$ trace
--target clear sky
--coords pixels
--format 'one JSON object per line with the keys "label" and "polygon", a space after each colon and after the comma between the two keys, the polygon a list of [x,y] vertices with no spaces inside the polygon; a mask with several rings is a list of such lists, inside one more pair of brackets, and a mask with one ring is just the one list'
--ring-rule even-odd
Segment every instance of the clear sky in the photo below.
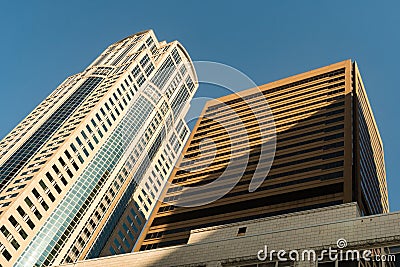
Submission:
{"label": "clear sky", "polygon": [[[144,1],[68,1],[3,1],[0,10],[0,48],[2,61],[0,65],[0,139],[13,128],[62,81],[68,76],[81,71],[110,44],[136,32],[153,28],[159,40],[179,40],[187,49],[193,60],[208,60],[224,63],[240,70],[260,85],[272,81],[350,58],[358,62],[368,94],[384,143],[391,210],[400,210],[400,164],[398,160],[400,145],[399,105],[400,95],[398,83],[400,55],[400,5],[394,1],[280,1]],[[217,97],[227,93],[223,90],[211,90],[206,86],[200,86],[198,96]]]}

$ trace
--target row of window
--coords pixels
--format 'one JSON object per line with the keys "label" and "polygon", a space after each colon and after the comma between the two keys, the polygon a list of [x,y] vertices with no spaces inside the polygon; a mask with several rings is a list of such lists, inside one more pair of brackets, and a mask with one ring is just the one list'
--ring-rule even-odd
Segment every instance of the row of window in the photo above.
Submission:
{"label": "row of window", "polygon": [[[128,112],[126,116],[126,122],[121,122],[118,126],[122,131],[127,132],[123,135],[124,139],[118,141],[127,144],[121,144],[118,148],[114,148],[112,153],[115,157],[119,157],[123,156],[122,151],[126,149],[129,145],[130,140],[134,137],[136,133],[141,127],[141,123],[144,123],[147,117],[152,110],[152,105],[144,98],[140,96],[138,100],[135,104],[135,108],[131,108]],[[131,155],[137,155],[139,156],[141,152],[144,148],[148,140],[142,135],[141,141],[137,144],[136,148]],[[136,157],[130,156],[125,164],[125,168],[129,168],[133,167],[135,161],[136,163]],[[69,259],[74,260],[77,256],[73,254],[77,254],[80,250],[72,248],[75,250],[68,253]],[[110,202],[114,200],[115,195],[115,191],[112,187],[109,187],[108,192],[114,191],[112,198],[110,198]],[[113,139],[116,143],[120,138],[119,134],[117,131],[116,134],[118,138]],[[93,228],[97,226],[98,221],[95,221],[95,224],[93,224]],[[125,172],[128,174],[132,171],[130,169]],[[108,166],[108,170],[112,171],[110,170],[111,166]],[[110,161],[114,164],[118,162]],[[104,168],[104,166],[102,165],[98,167]],[[97,243],[92,245],[97,247]],[[157,116],[153,117],[158,120]],[[102,149],[106,147],[104,144]],[[140,109],[145,108],[145,111]],[[114,213],[117,212],[115,208]],[[133,185],[136,183],[130,183]],[[101,188],[100,184],[98,188]],[[105,157],[108,155],[104,155]],[[111,139],[108,140],[112,141]],[[87,227],[88,225],[84,226]]]}
{"label": "row of window", "polygon": [[[334,89],[338,87],[344,86],[344,82],[337,83],[345,78],[343,77],[337,77],[339,78],[332,79],[327,86],[316,88],[312,87],[306,89],[311,89],[313,90],[308,90],[302,93],[296,90],[290,97],[285,94],[281,96],[277,100],[275,96],[267,99],[263,96],[250,100],[240,105],[235,106],[225,110],[219,110],[216,112],[211,112],[206,114],[206,117],[201,120],[200,125],[201,126],[213,120],[219,121],[215,119],[221,118],[225,118],[233,115],[238,116],[235,114],[252,114],[252,112],[259,108],[265,109],[265,105],[267,104],[271,110],[276,110],[280,108],[286,109],[287,106],[299,103],[305,103],[306,101],[313,100],[317,99],[319,97],[328,98],[332,98],[332,96],[339,93],[344,92],[344,88],[340,89]],[[324,81],[321,85],[325,85]]]}
{"label": "row of window", "polygon": [[[206,146],[211,144],[213,145],[221,143],[227,142],[232,145],[235,145],[246,142],[248,140],[242,140],[238,142],[233,141],[236,139],[244,139],[241,137],[249,137],[246,139],[250,139],[253,137],[249,136],[253,133],[259,136],[261,133],[271,131],[269,130],[274,130],[276,126],[274,125],[271,126],[271,122],[268,120],[261,122],[254,122],[251,118],[246,121],[253,122],[253,127],[256,127],[256,129],[250,133],[245,133],[233,136],[220,134],[214,137],[218,137],[218,140],[214,140],[206,142],[202,142],[202,153],[207,152]],[[339,108],[338,107],[344,106],[344,102],[340,102],[326,107],[313,109],[309,112],[304,113],[311,113],[313,119],[324,117],[329,117],[334,115],[343,113],[343,109],[339,109],[331,111],[328,110]],[[189,152],[200,148],[194,144],[200,143],[203,139],[191,140],[190,147],[186,150]],[[292,114],[280,118],[275,119],[276,124],[281,120],[290,119],[296,116],[301,115],[305,112],[300,113]],[[240,128],[235,130],[230,130],[230,135],[232,131],[233,132],[237,132],[242,130]],[[317,114],[313,113],[312,111],[319,111],[323,110]],[[262,117],[268,117],[270,114],[259,116]],[[297,124],[301,121],[305,119],[298,119]],[[287,124],[293,124],[294,121],[291,121]],[[297,127],[293,132],[300,129]],[[268,125],[270,127],[264,127]],[[212,151],[215,148],[211,148]],[[281,127],[283,125],[279,124]],[[272,132],[272,137],[274,134]],[[249,128],[250,126],[245,128]],[[237,123],[233,124],[236,125]],[[290,136],[290,134],[287,135]]]}
{"label": "row of window", "polygon": [[[330,95],[326,95],[326,93],[321,94],[318,99],[311,104],[316,105],[325,103],[330,104],[334,101],[337,101],[344,98],[343,91],[344,93],[344,83],[337,83],[339,84],[330,85],[329,89],[337,88],[339,89],[332,90]],[[256,116],[257,120],[273,116],[274,120],[277,119],[279,114],[283,114],[288,113],[292,111],[297,111],[303,108],[308,110],[310,106],[310,103],[304,103],[304,104],[288,108],[287,109],[287,104],[278,105],[272,109],[272,113],[264,116],[265,117]],[[237,114],[243,113],[247,110],[239,110],[235,112],[236,116],[225,119],[226,115],[225,113],[224,119],[218,120],[212,119],[212,122],[207,124],[208,125],[199,126],[197,130],[198,135],[202,134],[201,130],[208,129],[213,126],[219,123],[224,123],[232,121],[237,120]],[[265,100],[264,98],[261,104],[252,107],[253,111],[247,115],[254,115],[262,113],[266,113],[265,106]],[[291,104],[302,103],[303,99],[298,102],[289,103]],[[309,99],[312,100],[316,98],[316,96],[313,96]],[[279,108],[283,108],[279,111],[274,111]],[[260,107],[261,109],[253,110]],[[244,114],[240,116],[246,116]],[[243,121],[244,124],[247,121]],[[208,114],[205,115],[208,116]]]}
{"label": "row of window", "polygon": [[[153,191],[158,194],[162,184],[157,177],[161,177],[162,180],[167,178],[172,166],[172,161],[166,150],[164,149],[163,153],[160,154],[160,159],[157,160],[154,166],[154,170],[151,171],[151,175],[146,179],[149,180],[145,182],[145,188],[142,188],[138,194],[137,197],[140,202],[142,207],[146,207],[145,200],[151,204],[151,199],[155,199]],[[112,255],[123,253],[127,251],[131,251],[138,235],[138,230],[133,222],[137,219],[132,220],[128,214],[126,218],[129,225],[134,229],[135,234],[134,236],[128,227],[125,220],[122,221],[122,230],[121,227],[121,223],[116,227],[118,235],[114,234],[113,244],[108,247],[108,252]],[[183,132],[186,128],[182,119],[177,123],[176,130],[178,133]],[[153,179],[157,180],[158,186],[155,186]],[[138,224],[141,228],[143,226],[139,220]],[[147,192],[150,192],[151,198],[148,197]],[[163,164],[164,164],[168,171],[165,170]],[[149,187],[153,184],[153,188]],[[122,244],[125,244],[125,249],[124,247]],[[157,171],[158,175],[155,175]],[[137,205],[136,201],[134,205]],[[163,171],[161,174],[161,170]],[[173,155],[170,156],[174,157]],[[167,160],[169,163],[168,165]]]}
{"label": "row of window", "polygon": [[48,111],[54,104],[65,96],[69,91],[80,79],[78,74],[68,78],[49,96],[30,114],[15,128],[12,131],[9,135],[0,142],[0,153],[4,148],[4,152],[0,154],[0,158],[8,152],[21,138],[21,137],[26,135],[29,131]]}
{"label": "row of window", "polygon": [[[142,43],[142,42],[139,41],[143,38],[138,36],[131,40],[127,40],[123,43],[120,43],[116,45],[113,45],[101,55],[98,59],[94,64],[95,66],[98,65],[103,64],[101,65],[106,65],[110,64],[115,66],[116,65],[124,58],[131,49]],[[134,50],[136,52],[142,50],[143,50],[144,45],[143,43],[141,47]]]}
{"label": "row of window", "polygon": [[[279,146],[277,149],[274,157],[274,161],[286,158],[288,158],[307,153],[318,151],[324,151],[331,149],[339,148],[344,146],[344,141],[339,141],[341,142],[337,142],[321,145],[323,146],[317,146],[310,148],[298,150],[284,154],[278,153],[283,150]],[[242,147],[228,152],[218,153],[215,157],[217,159],[225,156],[237,154],[244,151],[248,151],[250,149],[247,147]],[[258,150],[258,152],[254,152],[245,157],[250,159],[252,157],[260,155],[260,151],[259,151],[260,145],[252,146],[252,151]],[[166,193],[172,193],[178,191],[180,191],[184,188],[181,186],[174,187],[170,187]],[[201,160],[204,161],[214,158],[214,156],[212,157],[202,157]],[[229,162],[230,159],[222,161],[218,161],[218,164],[225,162]],[[217,162],[213,162],[210,166],[214,166]],[[263,151],[263,153],[268,153],[272,151]],[[208,181],[204,182],[201,182],[202,185],[208,182]],[[196,186],[201,185],[195,182]],[[273,165],[275,169],[278,165]],[[194,184],[191,185],[194,186]]]}
{"label": "row of window", "polygon": [[[135,208],[130,208],[128,213],[125,216],[126,221],[122,223],[122,229],[117,231],[118,237],[114,237],[113,242],[108,248],[109,253],[112,255],[116,255],[121,253],[130,252],[132,249],[137,237],[138,237],[143,226],[145,222],[144,214],[140,210],[140,208],[137,203],[133,203],[135,204]],[[125,248],[121,245],[120,241],[125,244]]]}
{"label": "row of window", "polygon": [[[318,80],[326,78],[335,77],[333,76],[343,75],[345,72],[345,68],[341,68],[343,69],[340,69],[325,73],[312,77],[280,86],[262,91],[261,93],[266,94],[270,94],[290,88],[300,86],[304,84],[311,83]],[[237,103],[242,102],[246,100],[255,98],[260,95],[260,92],[256,92],[258,93],[253,94],[240,98],[235,99],[216,105],[215,105],[208,107],[207,112],[217,109],[227,105],[231,105]],[[307,85],[307,87],[312,87],[316,86],[313,84],[309,84],[311,85]],[[299,88],[294,89],[299,91]]]}
{"label": "row of window", "polygon": [[[230,162],[231,158],[226,159],[222,160],[217,160],[224,156],[232,155],[236,155],[240,151],[249,150],[245,147],[240,149],[235,149],[235,150],[222,153],[219,153],[216,155],[201,157],[200,160],[206,162],[206,164],[201,165],[193,164],[193,161],[191,165],[197,165],[190,168],[186,168],[178,172],[177,175],[185,172],[189,172],[205,168],[206,167],[210,168],[210,167]],[[300,134],[294,135],[289,136],[285,138],[278,138],[279,146],[275,149],[275,147],[271,149],[263,150],[263,153],[274,153],[274,149],[277,152],[283,149],[281,145],[283,141],[294,141],[298,139],[302,140],[302,138],[307,137],[314,135],[321,134],[339,130],[344,128],[344,124],[339,124],[337,125],[326,128],[322,128]],[[274,159],[275,161],[283,157],[283,155],[279,155],[279,156],[275,154]],[[294,153],[285,154],[285,157],[291,157],[297,154]],[[210,164],[208,160],[212,159],[216,159]],[[185,163],[185,165],[189,165],[190,161]],[[253,154],[253,153],[248,155],[250,158]],[[255,147],[250,148],[254,151]],[[301,152],[305,154],[305,151]],[[182,163],[180,166],[184,166]],[[294,143],[297,145],[299,143]],[[259,153],[258,151],[254,153]]]}
{"label": "row of window", "polygon": [[379,138],[379,134],[373,122],[373,116],[368,107],[369,106],[368,101],[360,81],[358,81],[357,104],[356,111],[358,114],[358,120],[359,134],[358,138],[360,147],[360,173],[362,190],[366,196],[365,200],[371,213],[381,213],[387,211],[388,207],[387,198],[387,190],[385,178],[386,176],[384,168],[384,164],[382,147]]}
{"label": "row of window", "polygon": [[[324,142],[336,139],[343,138],[344,136],[343,131],[342,133],[338,133],[329,135],[324,137],[319,137],[299,142],[294,143],[289,145],[281,146],[283,147],[278,148],[278,150],[282,149],[283,150],[296,147],[314,143],[322,141],[324,141]],[[183,171],[182,177],[176,176],[172,182],[174,184],[184,182],[190,179],[194,178],[198,178],[201,176],[206,176],[207,180],[211,180],[215,178],[215,174],[220,174],[221,170],[222,169],[217,169],[215,170],[204,171],[202,172],[191,175],[185,174]],[[230,176],[228,174],[227,178],[232,176]]]}

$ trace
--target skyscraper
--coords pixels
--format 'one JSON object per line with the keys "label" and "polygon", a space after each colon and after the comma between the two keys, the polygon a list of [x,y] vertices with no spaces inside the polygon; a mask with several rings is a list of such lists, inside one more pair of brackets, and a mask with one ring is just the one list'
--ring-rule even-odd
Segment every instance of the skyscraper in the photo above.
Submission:
{"label": "skyscraper", "polygon": [[[183,119],[189,107],[189,102],[197,88],[197,78],[188,54],[179,42],[158,42],[152,30],[135,34],[111,45],[82,72],[68,78],[12,131],[0,142],[0,252],[1,266],[45,266],[97,256],[104,250],[112,254],[120,253],[133,245],[178,157],[189,135],[189,130]],[[114,228],[119,224],[125,229],[120,239],[113,239],[114,247],[104,247]]]}
{"label": "skyscraper", "polygon": [[[341,62],[234,94],[208,101],[183,151],[183,157],[169,179],[170,185],[165,190],[138,243],[134,250],[146,250],[188,243],[191,230],[323,207],[357,201],[362,215],[385,213],[389,210],[382,142],[366,94],[357,65],[350,60]],[[276,147],[267,143],[267,150],[275,149],[275,156],[269,173],[254,178],[255,172],[269,167],[271,159],[260,159],[262,142],[274,130],[276,134]],[[226,188],[233,179],[233,188],[218,200],[207,202]],[[234,162],[227,174],[226,170],[231,161],[243,153],[247,154],[247,160]],[[249,192],[249,187],[254,180],[262,183],[255,191]],[[190,205],[197,202],[205,205]],[[267,107],[268,103],[272,116]]]}

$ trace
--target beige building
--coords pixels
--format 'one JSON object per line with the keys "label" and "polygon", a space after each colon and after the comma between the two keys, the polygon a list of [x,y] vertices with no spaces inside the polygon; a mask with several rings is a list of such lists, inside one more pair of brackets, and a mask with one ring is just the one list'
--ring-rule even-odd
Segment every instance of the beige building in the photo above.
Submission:
{"label": "beige building", "polygon": [[68,78],[14,129],[0,143],[0,266],[45,266],[105,255],[124,253],[131,250],[157,199],[189,135],[189,130],[183,119],[189,107],[189,103],[197,88],[197,77],[188,54],[179,42],[159,42],[153,31],[149,30],[132,35],[111,45],[83,71]]}
{"label": "beige building", "polygon": [[[169,183],[149,220],[144,233],[135,247],[135,251],[187,244],[191,239],[190,230],[233,223],[311,209],[354,202],[358,203],[362,215],[386,213],[389,208],[383,149],[382,143],[356,62],[344,61],[226,96],[207,102],[184,149],[182,158],[169,179]],[[255,190],[251,190],[254,184],[259,184]]]}

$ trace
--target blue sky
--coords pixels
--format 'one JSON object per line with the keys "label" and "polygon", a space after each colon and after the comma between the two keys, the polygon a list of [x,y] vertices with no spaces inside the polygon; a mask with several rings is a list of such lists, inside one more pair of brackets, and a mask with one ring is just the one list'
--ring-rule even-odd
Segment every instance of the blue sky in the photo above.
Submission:
{"label": "blue sky", "polygon": [[[400,95],[398,88],[398,63],[400,59],[400,31],[396,25],[400,25],[399,4],[394,1],[377,2],[373,1],[236,1],[147,1],[71,1],[24,1],[4,1],[0,10],[0,48],[2,59],[0,66],[0,138],[2,138],[57,86],[66,77],[82,70],[110,44],[131,34],[146,29],[153,29],[159,40],[179,40],[189,52],[193,60],[208,60],[224,63],[240,70],[245,73],[258,84],[262,84],[349,58],[358,62],[373,110],[384,142],[391,211],[400,210],[399,178],[400,166],[398,160],[400,141],[398,137],[400,112],[398,106]],[[206,86],[201,86],[197,96],[217,97],[228,93],[222,89],[211,90]]]}

